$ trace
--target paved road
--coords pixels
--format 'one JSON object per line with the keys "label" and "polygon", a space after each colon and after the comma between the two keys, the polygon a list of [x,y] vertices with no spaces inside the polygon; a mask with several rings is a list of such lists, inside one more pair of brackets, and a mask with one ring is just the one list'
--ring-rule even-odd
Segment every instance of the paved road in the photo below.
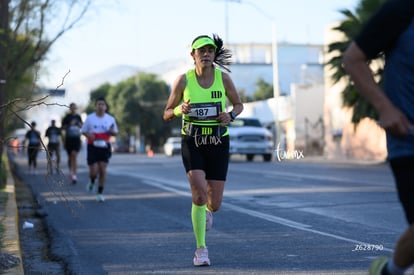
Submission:
{"label": "paved road", "polygon": [[[167,158],[160,155],[150,158],[144,156],[115,154],[111,160],[105,192],[107,200],[104,204],[96,202],[94,196],[86,192],[87,168],[84,162],[84,156],[80,156],[81,166],[78,185],[72,186],[64,175],[28,175],[25,158],[17,158],[19,174],[31,187],[42,209],[47,215],[46,220],[52,239],[52,252],[66,261],[69,274],[367,274],[367,268],[372,259],[379,255],[389,255],[400,232],[407,226],[396,196],[391,174],[386,164],[364,165],[325,163],[310,163],[305,160],[263,163],[260,159],[250,163],[237,159],[232,159],[222,209],[216,214],[212,231],[208,232],[207,237],[212,267],[193,268],[194,240],[190,218],[190,194],[180,157]],[[41,161],[40,167],[45,169],[45,162]]]}

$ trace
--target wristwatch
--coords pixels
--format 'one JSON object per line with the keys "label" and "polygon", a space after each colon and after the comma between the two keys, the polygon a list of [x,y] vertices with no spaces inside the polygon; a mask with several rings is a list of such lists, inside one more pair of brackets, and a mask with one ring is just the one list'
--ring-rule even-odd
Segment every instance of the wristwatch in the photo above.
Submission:
{"label": "wristwatch", "polygon": [[227,113],[229,114],[231,118],[231,122],[234,121],[235,117],[236,119],[236,116],[232,110],[231,112]]}

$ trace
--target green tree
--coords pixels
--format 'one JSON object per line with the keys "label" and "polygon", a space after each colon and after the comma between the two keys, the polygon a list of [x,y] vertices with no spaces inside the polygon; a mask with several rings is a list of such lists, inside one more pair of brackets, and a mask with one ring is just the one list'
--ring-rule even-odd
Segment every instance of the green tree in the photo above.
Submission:
{"label": "green tree", "polygon": [[159,147],[171,133],[171,128],[177,125],[173,123],[166,124],[163,120],[162,116],[167,99],[169,95],[169,87],[165,82],[158,79],[156,75],[143,73],[129,78],[114,85],[105,84],[90,93],[91,98],[87,109],[90,112],[94,110],[94,99],[100,96],[104,96],[110,107],[110,113],[117,119],[119,130],[119,134],[117,138],[126,139],[131,135],[135,135],[138,127],[145,140],[145,144],[149,145],[155,149]]}
{"label": "green tree", "polygon": [[[364,118],[368,117],[376,120],[378,116],[372,105],[367,102],[358,92],[346,73],[342,65],[342,57],[345,51],[362,27],[372,15],[383,4],[384,0],[361,0],[357,6],[354,12],[348,9],[342,10],[340,11],[345,18],[339,25],[332,29],[341,33],[344,38],[340,41],[336,41],[328,45],[328,52],[332,54],[333,57],[328,60],[327,65],[330,66],[333,72],[331,77],[335,83],[344,78],[347,84],[342,93],[342,98],[343,106],[352,108],[352,117],[351,121],[356,125]],[[382,85],[383,61],[383,56],[382,56],[375,60],[374,73],[375,77],[379,84]]]}
{"label": "green tree", "polygon": [[[38,71],[37,67],[46,56],[53,44],[67,31],[73,28],[85,14],[93,0],[78,1],[74,0],[59,1],[41,0],[0,0],[0,145],[0,157],[3,153],[3,145],[7,140],[6,123],[6,118],[12,114],[22,121],[22,116],[17,114],[30,108],[30,106],[42,104],[41,100],[30,101],[33,95],[36,77]],[[46,30],[46,28],[56,16],[58,13],[64,20],[62,24],[55,34]],[[25,91],[25,98],[17,98],[22,95],[19,91]],[[13,121],[15,117],[7,119]],[[68,13],[62,13],[63,9]]]}
{"label": "green tree", "polygon": [[169,95],[169,86],[163,81],[158,80],[156,75],[150,74],[141,74],[139,78],[139,89],[138,94],[140,99],[139,103],[141,107],[142,112],[140,115],[140,127],[144,135],[146,143],[155,149],[160,145],[165,138],[166,134],[170,132],[170,130],[165,123],[162,117],[165,105]]}
{"label": "green tree", "polygon": [[259,78],[256,83],[257,87],[257,89],[254,93],[253,96],[253,100],[255,101],[268,99],[273,97],[273,85],[270,84],[265,81],[264,80],[263,78]]}

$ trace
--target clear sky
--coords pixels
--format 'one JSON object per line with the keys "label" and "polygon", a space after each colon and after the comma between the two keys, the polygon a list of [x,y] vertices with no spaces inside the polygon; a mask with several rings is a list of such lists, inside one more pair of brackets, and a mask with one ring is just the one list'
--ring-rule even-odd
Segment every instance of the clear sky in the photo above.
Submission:
{"label": "clear sky", "polygon": [[53,46],[46,63],[48,74],[41,74],[40,83],[52,88],[60,84],[64,75],[70,70],[65,80],[65,85],[77,81],[117,65],[130,65],[143,68],[165,61],[180,58],[189,58],[189,45],[197,35],[217,33],[227,43],[272,43],[272,20],[275,24],[277,41],[300,43],[322,44],[325,30],[329,25],[342,19],[339,9],[354,9],[360,0],[226,0],[167,0],[109,0],[103,5],[94,6],[87,14],[79,25],[66,33]]}

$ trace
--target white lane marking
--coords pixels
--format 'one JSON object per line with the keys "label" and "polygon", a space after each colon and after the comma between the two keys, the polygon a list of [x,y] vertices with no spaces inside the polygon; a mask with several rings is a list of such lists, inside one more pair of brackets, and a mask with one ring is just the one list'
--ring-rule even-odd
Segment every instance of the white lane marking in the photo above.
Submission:
{"label": "white lane marking", "polygon": [[[377,181],[369,179],[357,179],[348,177],[334,176],[321,175],[313,174],[305,174],[289,172],[275,171],[266,171],[255,169],[250,169],[245,167],[243,168],[233,168],[231,169],[240,172],[256,173],[258,173],[265,177],[270,178],[276,178],[280,179],[287,178],[291,180],[299,181],[304,180],[320,180],[334,182],[360,183],[369,184],[373,184],[377,185],[378,183]],[[389,178],[381,179],[381,183],[393,182],[391,175],[392,174],[388,174]]]}
{"label": "white lane marking", "polygon": [[[355,244],[360,244],[372,246],[376,245],[357,240],[348,238],[314,229],[311,228],[312,226],[300,223],[280,217],[259,212],[259,211],[252,210],[237,206],[233,204],[227,203],[223,203],[223,207],[224,206],[237,212],[279,224],[299,230],[305,231],[324,236],[348,242]],[[154,180],[153,177],[141,175],[131,172],[114,171],[110,171],[109,174],[116,175],[127,175],[134,178],[139,178],[143,180],[143,183],[152,186],[165,190],[187,197],[191,197],[191,193],[188,191],[183,191],[172,187],[166,186],[171,184],[169,180],[159,179]],[[393,249],[383,247],[383,251],[393,252]]]}
{"label": "white lane marking", "polygon": [[[325,236],[348,242],[355,244],[361,244],[373,247],[375,247],[375,245],[353,239],[348,238],[329,233],[318,230],[312,229],[310,225],[303,224],[275,216],[266,214],[256,211],[247,209],[231,204],[227,203],[223,203],[223,207],[224,206],[233,210],[234,211],[252,216],[258,218],[264,219],[265,220],[283,225],[300,230],[309,232],[324,236]],[[385,247],[382,250],[390,252],[393,252],[393,250]]]}
{"label": "white lane marking", "polygon": [[283,187],[277,188],[259,188],[255,189],[233,190],[225,190],[225,194],[229,196],[248,195],[274,194],[293,194],[316,193],[335,193],[360,192],[358,193],[367,192],[392,192],[395,190],[388,187],[382,186],[366,186],[336,187],[331,187],[318,186],[314,187],[309,187],[287,188]]}
{"label": "white lane marking", "polygon": [[233,204],[227,203],[222,203],[223,206],[234,211],[252,216],[258,218],[272,222],[296,228],[309,228],[312,226],[301,223],[300,223],[290,220],[272,215],[266,214],[261,212],[240,207]]}

